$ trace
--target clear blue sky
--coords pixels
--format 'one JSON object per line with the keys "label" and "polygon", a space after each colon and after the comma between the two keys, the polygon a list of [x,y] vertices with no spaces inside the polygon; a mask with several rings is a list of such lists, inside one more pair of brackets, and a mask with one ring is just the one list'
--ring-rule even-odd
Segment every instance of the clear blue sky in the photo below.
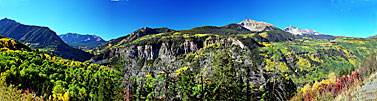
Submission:
{"label": "clear blue sky", "polygon": [[178,30],[189,29],[195,27],[208,25],[215,26],[223,26],[232,23],[237,23],[248,18],[260,21],[268,22],[282,29],[292,24],[297,27],[313,29],[319,32],[326,34],[340,36],[365,37],[377,34],[377,0],[285,0],[287,1],[279,0],[0,0],[0,17],[1,19],[6,17],[17,21],[24,24],[46,26],[57,32],[57,34],[63,34],[71,32],[83,34],[92,34],[100,36],[107,40],[117,38],[128,34],[142,27],[150,27],[154,28],[161,27],[167,27]]}

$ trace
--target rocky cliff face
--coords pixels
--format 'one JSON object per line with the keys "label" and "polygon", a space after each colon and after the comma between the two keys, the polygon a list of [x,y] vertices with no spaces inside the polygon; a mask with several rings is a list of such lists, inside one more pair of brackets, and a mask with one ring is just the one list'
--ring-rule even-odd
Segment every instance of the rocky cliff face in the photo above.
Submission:
{"label": "rocky cliff face", "polygon": [[[125,57],[123,56],[127,56],[127,58],[138,59],[142,58],[144,59],[148,59],[148,60],[160,58],[161,59],[173,59],[177,56],[183,54],[193,53],[198,51],[202,48],[213,44],[219,43],[223,43],[228,42],[234,45],[238,46],[242,48],[247,48],[240,40],[233,38],[229,37],[231,38],[227,38],[215,40],[210,40],[203,42],[205,43],[199,43],[203,41],[191,41],[187,40],[182,43],[163,43],[155,45],[143,45],[139,46],[131,45],[133,46],[115,48],[107,51],[104,53],[94,57],[91,61],[100,64],[106,64],[110,62],[110,58],[117,58],[119,59]],[[177,47],[172,47],[174,46],[179,46]]]}

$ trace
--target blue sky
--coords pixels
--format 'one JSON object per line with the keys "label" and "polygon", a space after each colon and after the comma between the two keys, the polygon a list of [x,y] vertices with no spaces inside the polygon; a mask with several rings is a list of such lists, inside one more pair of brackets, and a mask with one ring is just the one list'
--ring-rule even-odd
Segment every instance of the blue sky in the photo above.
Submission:
{"label": "blue sky", "polygon": [[0,0],[0,18],[8,18],[13,19],[21,23],[31,25],[46,26],[57,32],[57,34],[64,34],[70,32],[84,34],[92,34],[100,36],[107,40],[117,38],[128,34],[142,27],[150,27],[154,28],[161,27],[167,27],[177,30],[183,30],[206,25],[217,26],[223,26],[232,23],[237,23],[248,18],[260,21],[268,22],[282,29],[292,24],[297,27],[313,29],[319,32],[326,34],[339,36],[366,37],[377,34],[377,0]]}

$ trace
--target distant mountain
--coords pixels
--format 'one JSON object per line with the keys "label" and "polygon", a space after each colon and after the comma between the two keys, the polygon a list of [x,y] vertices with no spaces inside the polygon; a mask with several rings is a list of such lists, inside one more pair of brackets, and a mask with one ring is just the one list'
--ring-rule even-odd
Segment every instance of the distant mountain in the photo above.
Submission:
{"label": "distant mountain", "polygon": [[377,38],[377,35],[375,35],[367,37],[368,38]]}
{"label": "distant mountain", "polygon": [[298,27],[294,27],[293,25],[289,25],[291,26],[287,27],[284,29],[283,30],[292,34],[293,35],[295,35],[297,37],[308,37],[318,39],[335,40],[333,39],[337,38],[335,36],[327,35],[321,33],[311,29],[302,29]]}
{"label": "distant mountain", "polygon": [[71,46],[76,48],[85,49],[93,49],[99,45],[106,42],[106,41],[101,38],[101,37],[94,35],[83,35],[75,33],[66,33],[68,34],[59,35],[60,38],[65,42]]}
{"label": "distant mountain", "polygon": [[243,27],[251,31],[251,32],[255,32],[260,33],[266,32],[266,34],[258,34],[261,36],[267,39],[272,42],[278,42],[291,40],[295,38],[294,36],[293,36],[289,33],[269,23],[265,22],[260,22],[250,19],[246,19],[239,23],[238,24]]}
{"label": "distant mountain", "polygon": [[58,56],[60,56],[67,59],[73,59],[79,61],[84,61],[89,59],[93,56],[92,55],[79,49],[74,48],[65,43],[56,33],[47,27],[33,26],[21,24],[13,20],[5,18],[5,19],[0,20],[0,35],[18,40],[31,47],[32,48],[34,48],[46,50],[56,54]]}
{"label": "distant mountain", "polygon": [[292,33],[294,35],[325,35],[323,34],[311,29],[303,29],[296,27],[295,27],[292,25],[290,25],[290,26],[284,29],[284,31],[286,31]]}

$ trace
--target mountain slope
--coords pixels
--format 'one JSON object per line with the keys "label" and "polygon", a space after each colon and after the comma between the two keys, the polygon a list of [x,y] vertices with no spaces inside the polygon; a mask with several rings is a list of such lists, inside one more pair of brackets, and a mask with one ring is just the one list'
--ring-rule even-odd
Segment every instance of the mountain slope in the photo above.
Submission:
{"label": "mountain slope", "polygon": [[116,38],[118,39],[113,39],[107,42],[100,45],[95,49],[98,50],[103,50],[109,47],[110,46],[117,46],[122,45],[129,42],[137,39],[138,38],[142,37],[146,35],[162,33],[165,33],[174,31],[174,30],[166,28],[151,28],[146,27],[139,29],[135,31],[128,35],[122,37]]}
{"label": "mountain slope", "polygon": [[93,49],[99,45],[106,42],[106,41],[101,38],[101,37],[94,35],[83,35],[75,33],[66,33],[68,34],[59,35],[60,38],[69,45],[76,48],[85,49]]}
{"label": "mountain slope", "polygon": [[31,51],[31,49],[27,46],[16,40],[9,38],[5,38],[7,37],[0,36],[0,49],[4,49],[15,50],[22,50]]}
{"label": "mountain slope", "polygon": [[5,19],[0,20],[0,35],[18,40],[24,43],[32,48],[36,48],[46,50],[56,54],[57,55],[67,59],[72,59],[80,61],[84,61],[89,59],[93,56],[92,55],[79,49],[72,48],[57,36],[55,32],[46,27],[34,26],[24,25],[17,22],[16,21],[5,18]]}
{"label": "mountain slope", "polygon": [[284,29],[283,30],[287,32],[291,33],[297,37],[308,37],[318,39],[320,39],[333,40],[337,37],[329,35],[327,35],[323,34],[311,29],[303,29],[296,27],[293,26],[293,25],[289,25],[291,26],[287,27]]}

